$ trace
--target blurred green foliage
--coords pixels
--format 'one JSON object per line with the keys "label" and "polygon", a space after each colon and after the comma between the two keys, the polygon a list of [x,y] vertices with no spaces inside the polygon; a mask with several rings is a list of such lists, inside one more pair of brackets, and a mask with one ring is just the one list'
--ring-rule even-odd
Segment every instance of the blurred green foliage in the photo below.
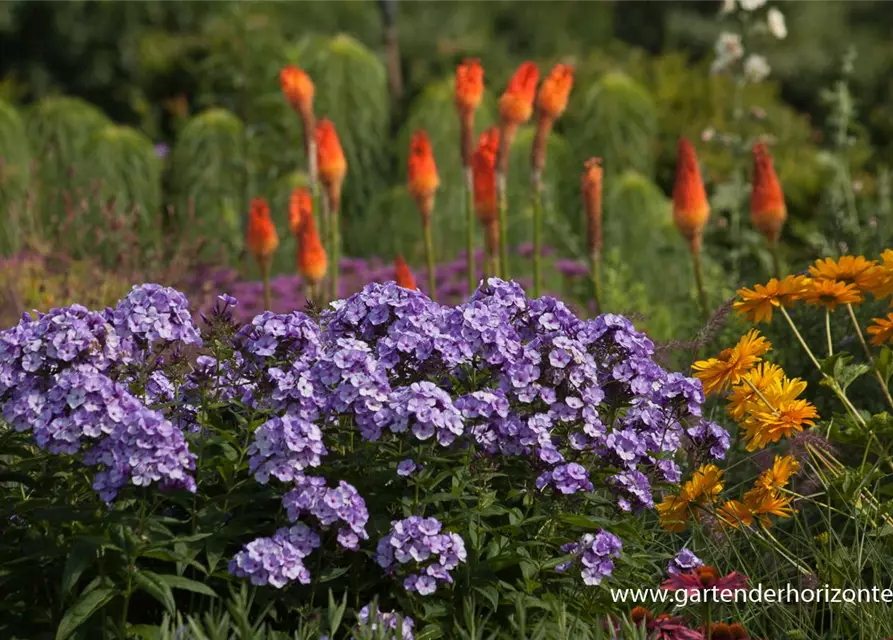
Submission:
{"label": "blurred green foliage", "polygon": [[[692,302],[690,264],[668,216],[678,136],[694,139],[714,208],[706,243],[717,275],[712,301],[720,305],[723,291],[766,277],[770,262],[761,237],[750,231],[746,216],[750,140],[769,136],[791,215],[785,234],[784,259],[798,265],[818,253],[835,252],[839,229],[883,218],[882,168],[893,137],[892,85],[883,72],[893,50],[880,26],[884,3],[783,3],[790,35],[781,42],[759,34],[744,45],[768,56],[774,71],[768,82],[743,86],[709,70],[717,34],[757,15],[720,16],[720,3],[562,2],[402,2],[395,7],[401,93],[393,91],[381,4],[372,1],[324,2],[111,3],[87,1],[34,3],[12,0],[0,8],[0,68],[0,203],[7,212],[0,250],[5,255],[41,243],[93,258],[89,235],[70,233],[74,212],[80,224],[108,225],[109,209],[151,248],[165,233],[201,239],[202,258],[232,262],[241,253],[244,217],[250,197],[268,197],[282,243],[273,268],[279,273],[294,270],[294,244],[287,231],[288,193],[306,180],[301,123],[281,95],[277,73],[288,62],[305,68],[316,82],[316,113],[335,122],[349,162],[344,198],[344,245],[348,255],[405,255],[412,265],[423,262],[418,215],[404,186],[408,139],[418,127],[429,131],[442,180],[434,215],[436,255],[450,258],[464,247],[465,203],[451,80],[456,63],[468,55],[482,59],[487,93],[476,120],[478,134],[495,122],[495,102],[519,61],[534,59],[544,74],[556,60],[576,65],[576,81],[568,109],[549,140],[546,174],[545,241],[566,257],[583,259],[583,223],[578,181],[586,158],[600,156],[605,164],[606,273],[616,309],[647,311],[659,335],[671,335],[673,305]],[[515,246],[530,238],[528,157],[533,127],[521,129],[511,156],[509,237]],[[859,53],[843,88],[839,85],[841,58],[852,47]],[[863,214],[847,199],[857,181],[872,207]],[[102,256],[112,267],[118,258],[113,251]],[[152,143],[163,143],[168,152],[157,155]]]}

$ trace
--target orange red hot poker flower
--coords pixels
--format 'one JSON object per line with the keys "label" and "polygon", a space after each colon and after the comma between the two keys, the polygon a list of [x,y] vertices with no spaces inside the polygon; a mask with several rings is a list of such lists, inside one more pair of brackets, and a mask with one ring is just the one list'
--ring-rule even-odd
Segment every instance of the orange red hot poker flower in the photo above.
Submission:
{"label": "orange red hot poker flower", "polygon": [[587,223],[587,245],[590,255],[595,256],[600,255],[602,248],[602,186],[603,172],[600,158],[592,158],[587,160],[581,182],[581,188]]}
{"label": "orange red hot poker flower", "polygon": [[539,75],[538,67],[532,62],[524,62],[518,68],[510,80],[508,85],[499,102],[499,108],[500,118],[503,124],[511,124],[516,126],[529,120],[533,112],[533,106]]}
{"label": "orange red hot poker flower", "polygon": [[341,188],[347,172],[347,162],[337,133],[333,123],[327,119],[322,119],[317,123],[315,132],[317,159],[317,166],[320,180],[326,188],[332,208],[338,210],[340,203]]}
{"label": "orange red hot poker flower", "polygon": [[480,105],[482,99],[484,86],[483,80],[484,72],[478,59],[467,58],[457,67],[455,78],[455,101],[457,109],[461,112],[474,112]]}
{"label": "orange red hot poker flower", "polygon": [[472,157],[473,185],[473,192],[475,212],[481,223],[485,225],[489,223],[498,221],[498,203],[495,170],[496,172],[496,157],[499,145],[500,135],[499,128],[491,127],[482,134],[479,140],[478,147]]}
{"label": "orange red hot poker flower", "polygon": [[306,117],[312,114],[312,106],[315,90],[314,85],[308,74],[294,65],[290,65],[283,68],[280,72],[280,84],[283,93],[294,109]]}
{"label": "orange red hot poker flower", "polygon": [[314,287],[320,283],[326,274],[327,266],[327,254],[320,240],[316,227],[315,219],[312,213],[308,211],[301,224],[298,236],[298,247],[296,259],[296,265],[299,272],[308,283]]}
{"label": "orange red hot poker flower", "polygon": [[300,229],[303,219],[312,215],[312,197],[310,191],[303,187],[297,187],[293,191],[290,197],[289,206],[289,225],[290,231],[296,239],[299,235]]}
{"label": "orange red hot poker flower", "polygon": [[710,210],[695,151],[690,142],[684,138],[680,138],[678,145],[676,177],[673,193],[673,215],[676,226],[689,243],[691,249],[695,252],[700,250],[701,238],[710,214]]}
{"label": "orange red hot poker flower", "polygon": [[543,116],[555,120],[563,114],[567,106],[574,79],[574,67],[567,64],[559,63],[554,66],[541,85],[536,101],[537,110]]}
{"label": "orange red hot poker flower", "polygon": [[774,168],[772,158],[765,143],[759,142],[753,146],[754,167],[753,182],[750,201],[751,219],[754,227],[764,235],[770,243],[778,242],[787,215],[783,192]]}
{"label": "orange red hot poker flower", "polygon": [[275,227],[270,216],[270,210],[266,200],[259,198],[251,200],[249,218],[246,233],[246,244],[248,249],[257,260],[262,263],[269,260],[278,247],[279,241]]}
{"label": "orange red hot poker flower", "polygon": [[456,68],[455,83],[455,102],[460,121],[460,148],[463,166],[467,168],[470,166],[471,158],[474,148],[474,114],[481,102],[484,88],[483,80],[484,70],[477,59],[466,59]]}
{"label": "orange red hot poker flower", "polygon": [[408,190],[415,200],[422,216],[424,225],[429,222],[434,202],[435,193],[440,184],[438,173],[429,137],[424,130],[419,130],[413,134],[410,144],[410,152],[408,162]]}
{"label": "orange red hot poker flower", "polygon": [[394,261],[395,273],[395,283],[399,286],[408,289],[414,290],[418,289],[414,275],[405,261],[402,256],[398,255]]}

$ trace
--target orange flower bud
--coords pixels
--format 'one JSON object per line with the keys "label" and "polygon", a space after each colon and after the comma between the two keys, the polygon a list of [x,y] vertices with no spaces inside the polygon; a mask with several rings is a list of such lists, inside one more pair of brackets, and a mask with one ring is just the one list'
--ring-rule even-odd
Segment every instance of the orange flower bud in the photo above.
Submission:
{"label": "orange flower bud", "polygon": [[751,196],[751,218],[753,226],[760,232],[772,243],[778,240],[787,215],[783,192],[774,168],[772,158],[765,144],[759,141],[753,146],[754,168]]}
{"label": "orange flower bud", "polygon": [[425,224],[429,221],[433,207],[435,193],[440,183],[435,161],[429,138],[425,130],[419,130],[413,134],[410,144],[410,152],[408,162],[408,190],[415,200],[419,209]]}
{"label": "orange flower bud", "polygon": [[684,138],[680,138],[678,145],[677,158],[677,166],[673,197],[673,215],[676,226],[689,243],[692,251],[699,251],[703,230],[709,218],[710,209],[695,152],[690,142]]}
{"label": "orange flower bud", "polygon": [[310,191],[303,187],[297,187],[293,191],[290,197],[289,208],[289,227],[292,234],[296,239],[299,235],[300,229],[304,217],[312,215],[312,197]]}
{"label": "orange flower bud", "polygon": [[336,131],[332,122],[327,119],[321,119],[316,126],[316,136],[317,164],[320,180],[326,189],[333,209],[339,210],[341,189],[347,170],[347,163]]}
{"label": "orange flower bud", "polygon": [[484,71],[478,59],[467,58],[456,68],[455,83],[455,104],[460,113],[466,113],[475,111],[481,103],[484,87],[483,81]]}
{"label": "orange flower bud", "polygon": [[317,285],[325,276],[327,268],[327,255],[318,235],[314,215],[309,211],[303,218],[298,237],[297,268],[302,277],[313,286]]}
{"label": "orange flower bud", "polygon": [[402,256],[398,255],[394,261],[395,273],[395,281],[398,286],[408,289],[414,290],[418,289],[415,278]]}
{"label": "orange flower bud", "polygon": [[518,125],[528,121],[532,114],[539,73],[538,67],[532,62],[525,62],[520,65],[511,79],[499,102],[500,120],[507,125]]}
{"label": "orange flower bud", "polygon": [[602,236],[602,187],[603,171],[600,158],[592,158],[586,161],[581,183],[581,188],[587,223],[587,247],[591,255],[596,256],[600,255],[603,243]]}
{"label": "orange flower bud", "polygon": [[473,195],[475,210],[478,219],[485,225],[498,219],[498,203],[496,181],[496,157],[499,144],[499,131],[497,127],[492,127],[482,134],[479,141],[478,147],[472,157]]}
{"label": "orange flower bud", "polygon": [[283,93],[293,108],[304,116],[312,115],[312,106],[315,88],[312,81],[307,73],[292,64],[283,68],[280,72],[280,83]]}
{"label": "orange flower bud", "polygon": [[251,201],[248,225],[246,232],[246,244],[248,249],[257,260],[262,262],[271,258],[279,244],[278,236],[270,215],[270,210],[266,200],[257,197]]}
{"label": "orange flower bud", "polygon": [[574,68],[570,65],[559,63],[554,66],[541,85],[537,98],[537,109],[542,115],[554,120],[561,116],[566,109],[574,78]]}

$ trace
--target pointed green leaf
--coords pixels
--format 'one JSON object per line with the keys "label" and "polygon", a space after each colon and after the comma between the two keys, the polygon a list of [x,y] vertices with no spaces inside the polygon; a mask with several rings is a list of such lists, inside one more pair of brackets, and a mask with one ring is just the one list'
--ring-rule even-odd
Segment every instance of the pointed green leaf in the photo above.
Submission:
{"label": "pointed green leaf", "polygon": [[95,561],[97,546],[93,542],[86,540],[78,540],[73,546],[65,565],[63,572],[61,586],[61,598],[64,600],[67,596],[85,570]]}
{"label": "pointed green leaf", "polygon": [[149,594],[165,607],[166,610],[173,616],[176,611],[176,606],[172,590],[170,586],[159,575],[149,571],[139,570],[134,573],[134,581],[137,587]]}
{"label": "pointed green leaf", "polygon": [[172,588],[177,589],[185,590],[211,597],[217,597],[217,593],[206,584],[183,577],[169,574],[156,576]]}
{"label": "pointed green leaf", "polygon": [[104,587],[89,592],[83,595],[67,610],[62,619],[56,632],[55,640],[66,640],[88,619],[98,610],[108,603],[116,595],[116,589],[109,587]]}

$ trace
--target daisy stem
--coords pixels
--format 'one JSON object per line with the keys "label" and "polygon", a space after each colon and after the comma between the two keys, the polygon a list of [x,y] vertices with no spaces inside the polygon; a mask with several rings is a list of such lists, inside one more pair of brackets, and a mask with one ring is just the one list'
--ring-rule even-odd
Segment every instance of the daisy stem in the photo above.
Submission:
{"label": "daisy stem", "polygon": [[704,286],[701,259],[700,248],[692,247],[691,252],[696,285],[702,313],[705,318],[709,318],[709,310],[706,291]]}
{"label": "daisy stem", "polygon": [[830,316],[830,309],[826,307],[825,320],[825,324],[827,341],[828,353],[828,357],[833,357],[833,346],[831,333]]}
{"label": "daisy stem", "polygon": [[881,386],[882,391],[889,406],[893,409],[893,398],[886,383],[878,370],[870,349],[866,342],[851,304],[847,304],[846,306],[854,328],[868,360],[871,365],[876,378]]}
{"label": "daisy stem", "polygon": [[[864,419],[858,412],[839,385],[834,379],[823,371],[821,366],[812,351],[808,346],[785,308],[782,305],[779,309],[785,318],[797,339],[815,366],[822,376],[825,383],[837,396],[851,415],[863,428],[867,429],[867,424]],[[873,432],[869,431],[873,437]]]}
{"label": "daisy stem", "polygon": [[468,291],[469,295],[473,294],[477,284],[475,260],[475,216],[474,209],[473,176],[471,167],[467,167],[465,173],[466,207],[466,238]]}
{"label": "daisy stem", "polygon": [[744,381],[751,389],[760,399],[775,415],[778,411],[760,390],[747,378],[743,378]]}

